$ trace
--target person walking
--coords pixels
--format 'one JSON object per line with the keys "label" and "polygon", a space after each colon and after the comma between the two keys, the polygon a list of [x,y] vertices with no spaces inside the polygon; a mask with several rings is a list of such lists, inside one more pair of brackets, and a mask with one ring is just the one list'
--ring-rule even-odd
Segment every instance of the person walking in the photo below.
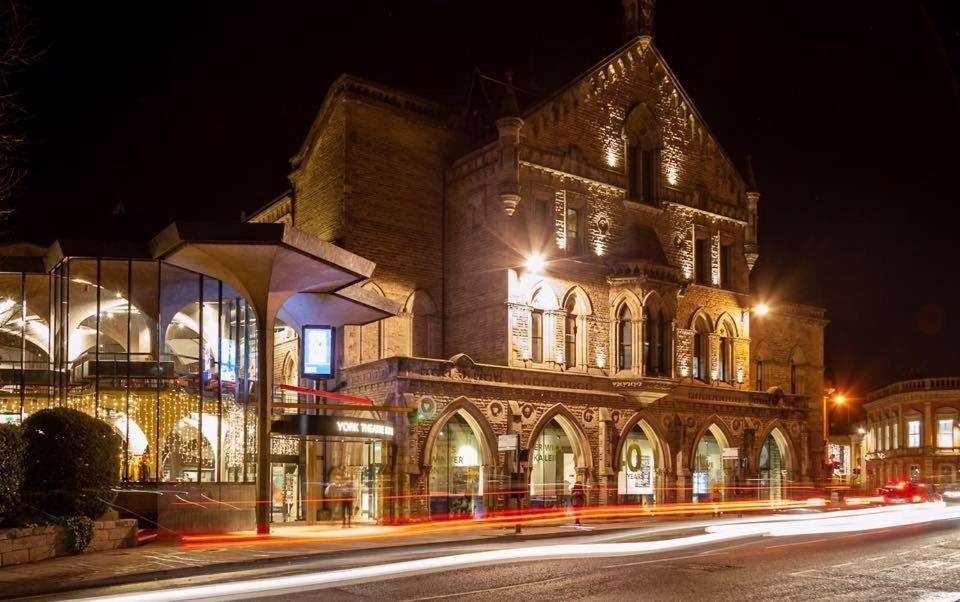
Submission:
{"label": "person walking", "polygon": [[581,526],[580,513],[580,508],[585,505],[586,500],[585,497],[586,494],[584,485],[578,481],[571,487],[571,499],[575,520],[575,526]]}

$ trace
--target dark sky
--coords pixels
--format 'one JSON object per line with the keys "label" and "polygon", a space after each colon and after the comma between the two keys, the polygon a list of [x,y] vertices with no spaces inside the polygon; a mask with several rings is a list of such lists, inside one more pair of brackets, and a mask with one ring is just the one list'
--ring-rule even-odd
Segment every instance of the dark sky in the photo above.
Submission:
{"label": "dark sky", "polygon": [[[25,2],[34,22],[37,46],[46,48],[40,64],[20,79],[34,140],[30,176],[21,202],[19,236],[46,239],[110,226],[109,211],[119,200],[151,233],[173,217],[237,219],[287,189],[288,161],[300,145],[333,77],[348,71],[449,102],[463,102],[474,67],[497,76],[511,66],[522,86],[547,91],[620,46],[620,1],[399,0],[375,2],[202,3],[194,2],[57,3]],[[959,373],[960,320],[949,311],[958,298],[958,254],[954,247],[960,164],[960,20],[949,2],[808,2],[660,0],[655,40],[730,156],[738,160],[751,153],[761,190],[761,257],[753,281],[763,296],[818,304],[828,308],[827,373],[853,395],[906,376]]]}

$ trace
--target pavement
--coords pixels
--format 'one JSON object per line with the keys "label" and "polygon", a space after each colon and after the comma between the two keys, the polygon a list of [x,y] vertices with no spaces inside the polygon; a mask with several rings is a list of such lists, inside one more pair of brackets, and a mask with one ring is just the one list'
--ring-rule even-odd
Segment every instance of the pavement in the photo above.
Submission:
{"label": "pavement", "polygon": [[207,574],[269,566],[274,571],[279,563],[288,564],[335,556],[338,565],[363,563],[361,554],[368,551],[390,549],[399,554],[420,555],[437,549],[438,544],[456,544],[457,548],[485,543],[500,545],[511,542],[521,542],[605,533],[667,525],[682,527],[685,522],[703,522],[702,518],[647,518],[639,520],[593,522],[578,530],[570,524],[524,525],[521,535],[515,535],[513,527],[487,526],[482,523],[459,525],[436,524],[436,530],[418,530],[372,525],[357,525],[349,529],[326,526],[292,526],[275,528],[269,539],[237,536],[198,538],[186,543],[174,541],[160,541],[138,547],[63,557],[0,569],[0,599],[15,599],[28,596],[52,596],[84,589],[101,588],[141,582],[190,578]]}

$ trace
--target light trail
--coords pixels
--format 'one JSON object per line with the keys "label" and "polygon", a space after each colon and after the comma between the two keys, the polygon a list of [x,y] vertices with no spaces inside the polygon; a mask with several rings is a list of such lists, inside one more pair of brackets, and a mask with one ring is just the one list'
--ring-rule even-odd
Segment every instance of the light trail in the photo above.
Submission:
{"label": "light trail", "polygon": [[436,572],[492,564],[538,560],[635,555],[670,551],[716,543],[760,536],[777,537],[871,531],[960,518],[960,507],[949,507],[940,502],[915,505],[840,511],[812,516],[781,516],[761,518],[736,519],[724,524],[707,526],[704,534],[661,540],[637,542],[534,545],[451,555],[325,572],[247,580],[86,599],[115,602],[170,602],[183,600],[222,599],[288,594],[300,591]]}

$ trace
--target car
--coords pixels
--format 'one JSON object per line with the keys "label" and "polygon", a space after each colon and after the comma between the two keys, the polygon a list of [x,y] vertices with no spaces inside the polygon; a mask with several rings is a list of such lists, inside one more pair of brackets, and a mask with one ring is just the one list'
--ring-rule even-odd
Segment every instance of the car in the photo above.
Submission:
{"label": "car", "polygon": [[960,504],[960,485],[948,485],[941,491],[941,497],[944,502],[948,504]]}
{"label": "car", "polygon": [[893,504],[914,503],[921,503],[933,500],[931,491],[924,484],[913,482],[900,482],[880,488],[879,493],[885,505]]}

